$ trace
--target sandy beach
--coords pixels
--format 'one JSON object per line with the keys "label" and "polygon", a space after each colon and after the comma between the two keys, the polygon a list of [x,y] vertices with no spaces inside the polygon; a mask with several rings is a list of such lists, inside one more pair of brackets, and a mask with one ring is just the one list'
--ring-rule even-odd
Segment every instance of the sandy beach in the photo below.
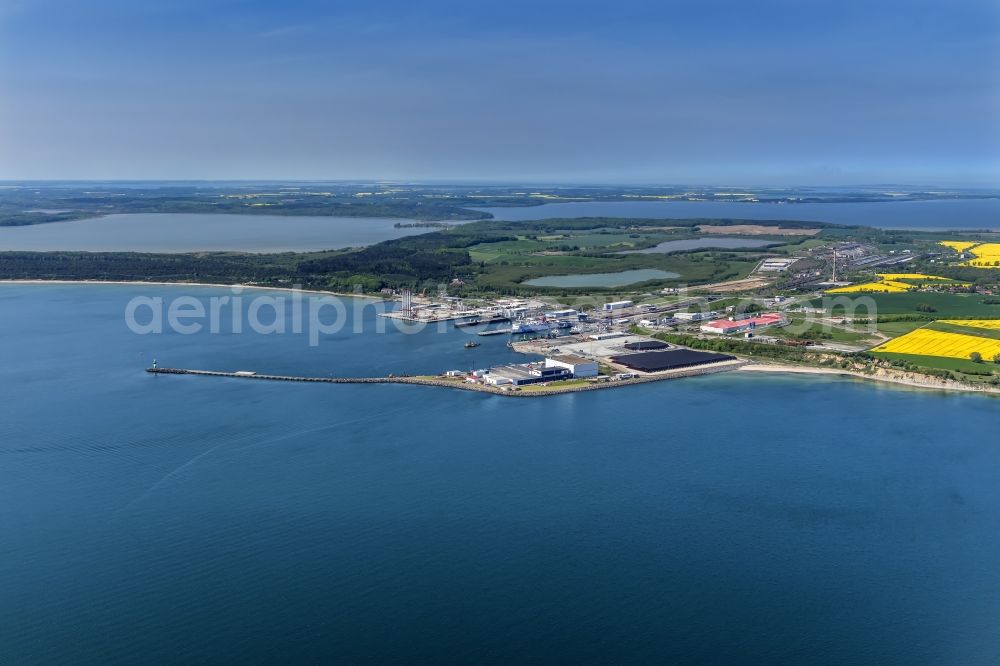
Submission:
{"label": "sandy beach", "polygon": [[755,362],[739,368],[739,372],[778,373],[820,375],[848,377],[882,383],[887,383],[921,389],[944,391],[970,392],[1000,395],[1000,388],[987,386],[979,387],[941,378],[923,376],[899,370],[880,368],[871,374],[836,368],[801,366],[796,365]]}

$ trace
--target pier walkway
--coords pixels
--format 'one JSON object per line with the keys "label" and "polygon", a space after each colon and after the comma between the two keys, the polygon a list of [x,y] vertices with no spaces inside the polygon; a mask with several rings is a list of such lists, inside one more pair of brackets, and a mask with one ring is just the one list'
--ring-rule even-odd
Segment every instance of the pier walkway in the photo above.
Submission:
{"label": "pier walkway", "polygon": [[481,392],[508,397],[538,397],[592,390],[615,388],[664,380],[736,370],[748,362],[738,359],[674,371],[647,374],[633,379],[575,384],[562,387],[557,386],[545,387],[534,386],[529,390],[511,390],[467,381],[463,378],[455,378],[420,376],[365,377],[360,378],[338,377],[317,377],[265,374],[243,371],[227,372],[219,371],[155,367],[147,368],[146,372],[157,375],[189,375],[270,381],[342,384],[409,384],[440,387]]}

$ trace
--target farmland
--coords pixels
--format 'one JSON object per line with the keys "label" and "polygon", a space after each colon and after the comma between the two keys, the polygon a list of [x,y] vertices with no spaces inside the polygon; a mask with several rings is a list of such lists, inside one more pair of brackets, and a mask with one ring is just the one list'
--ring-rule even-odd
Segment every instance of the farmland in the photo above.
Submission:
{"label": "farmland", "polygon": [[[902,292],[865,295],[874,306],[874,312],[880,317],[887,315],[914,315],[928,319],[985,319],[1000,318],[1000,304],[997,299],[977,294],[965,294],[913,292]],[[832,306],[832,315],[845,314],[845,304],[837,303]],[[821,307],[824,299],[816,299],[811,304],[816,307]],[[863,306],[859,311],[859,317],[864,315]]]}
{"label": "farmland", "polygon": [[923,327],[876,347],[873,352],[886,352],[926,356],[934,356],[964,359],[969,359],[974,352],[980,354],[983,359],[991,359],[1000,353],[1000,340],[962,333],[936,330],[930,327]]}
{"label": "farmland", "polygon": [[901,293],[929,285],[939,286],[968,286],[964,283],[958,283],[950,278],[918,273],[890,273],[890,274],[877,274],[878,281],[864,283],[830,289],[825,292],[831,294],[874,293]]}
{"label": "farmland", "polygon": [[[987,323],[980,320],[950,320],[932,322],[875,348],[870,352],[875,357],[910,366],[961,373],[967,381],[996,380],[995,374],[1000,374],[1000,364],[994,362],[1000,353],[1000,327],[979,327],[975,324]],[[974,354],[978,354],[978,360],[973,360]]]}
{"label": "farmland", "polygon": [[949,278],[919,273],[890,273],[888,274],[879,274],[879,277],[885,280],[895,281],[898,280],[911,280],[919,282],[930,281],[944,281],[949,280]]}
{"label": "farmland", "polygon": [[995,330],[1000,331],[1000,320],[942,320],[937,323],[951,324],[968,327]]}
{"label": "farmland", "polygon": [[875,293],[899,293],[911,290],[913,287],[908,284],[895,281],[886,280],[882,281],[865,283],[827,290],[827,294]]}
{"label": "farmland", "polygon": [[1000,373],[1000,367],[992,363],[975,363],[971,360],[946,357],[938,357],[886,352],[872,354],[878,358],[922,369],[928,369],[961,373],[965,381],[982,381],[989,378],[993,374],[989,370],[996,370]]}
{"label": "farmland", "polygon": [[995,360],[1000,357],[1000,329],[980,328],[970,325],[977,322],[965,320],[952,320],[946,323],[942,321],[932,322],[875,348],[869,353],[877,358],[908,366],[912,369],[929,369],[961,374],[961,378],[971,382],[991,381],[995,383],[1000,372],[1000,365]]}
{"label": "farmland", "polygon": [[939,241],[940,245],[947,247],[958,253],[962,253],[974,246],[978,244],[973,241]]}
{"label": "farmland", "polygon": [[976,245],[967,251],[976,258],[968,260],[965,264],[971,266],[986,268],[996,267],[1000,266],[1000,243],[985,243],[980,245]]}
{"label": "farmland", "polygon": [[1000,243],[990,242],[981,243],[966,241],[939,241],[939,245],[947,247],[960,254],[971,255],[962,265],[980,268],[995,268],[1000,267]]}

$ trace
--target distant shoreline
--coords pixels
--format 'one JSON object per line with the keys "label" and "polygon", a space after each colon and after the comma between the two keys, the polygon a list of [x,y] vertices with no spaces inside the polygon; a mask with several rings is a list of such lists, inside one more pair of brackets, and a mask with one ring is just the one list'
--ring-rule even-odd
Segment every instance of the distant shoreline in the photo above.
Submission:
{"label": "distant shoreline", "polygon": [[234,284],[190,282],[140,281],[81,280],[70,280],[60,279],[56,280],[34,279],[0,279],[0,284],[17,284],[40,285],[54,284],[71,285],[120,285],[189,286],[208,288],[234,288],[275,291],[293,292],[365,299],[378,301],[391,300],[386,298],[360,293],[348,293],[325,290],[294,288],[296,287],[277,287],[246,284]]}

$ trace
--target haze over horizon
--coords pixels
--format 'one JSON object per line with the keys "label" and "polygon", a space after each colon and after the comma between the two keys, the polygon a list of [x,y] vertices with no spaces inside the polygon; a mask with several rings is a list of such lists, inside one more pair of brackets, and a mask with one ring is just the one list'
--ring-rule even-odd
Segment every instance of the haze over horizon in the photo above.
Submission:
{"label": "haze over horizon", "polygon": [[749,4],[733,2],[525,2],[337,3],[336,7],[312,0],[276,3],[224,0],[160,2],[21,0],[0,7],[0,179],[362,180],[633,184],[737,184],[749,186],[896,184],[980,187],[1000,184],[1000,10],[994,1],[847,3],[825,5],[777,0]]}

